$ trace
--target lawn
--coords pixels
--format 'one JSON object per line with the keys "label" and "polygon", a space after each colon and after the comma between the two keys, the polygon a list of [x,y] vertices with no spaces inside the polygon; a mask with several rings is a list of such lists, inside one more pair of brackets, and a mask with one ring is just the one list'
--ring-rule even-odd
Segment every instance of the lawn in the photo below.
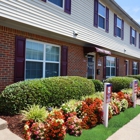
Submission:
{"label": "lawn", "polygon": [[105,140],[120,128],[131,120],[135,117],[140,113],[140,106],[136,106],[136,108],[130,108],[128,109],[116,116],[112,116],[114,117],[110,119],[109,122],[108,128],[105,128],[104,125],[101,124],[89,130],[83,130],[82,136],[78,137],[71,136],[67,134],[66,138],[64,139],[67,140],[94,140],[92,139],[97,140]]}

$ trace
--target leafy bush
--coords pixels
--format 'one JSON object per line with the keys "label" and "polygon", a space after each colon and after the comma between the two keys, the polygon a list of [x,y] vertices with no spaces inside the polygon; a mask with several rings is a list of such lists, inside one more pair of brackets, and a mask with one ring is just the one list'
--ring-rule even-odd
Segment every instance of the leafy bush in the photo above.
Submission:
{"label": "leafy bush", "polygon": [[[121,90],[126,88],[130,88],[131,84],[132,86],[132,80],[133,82],[134,78],[128,77],[113,77],[106,79],[106,81],[104,82],[111,83],[112,83],[112,90],[113,92],[117,92],[121,91]],[[140,84],[140,82],[138,81],[139,86]]]}
{"label": "leafy bush", "polygon": [[19,111],[24,109],[29,105],[37,104],[41,106],[59,106],[63,103],[71,99],[79,99],[83,96],[89,95],[95,92],[94,84],[89,80],[88,79],[76,76],[67,76],[65,77],[56,77],[39,79],[22,81],[22,82],[15,83],[11,85],[7,86],[0,96],[0,113],[7,114],[14,114],[19,113]]}
{"label": "leafy bush", "polygon": [[29,106],[28,106],[26,110],[22,110],[21,112],[23,116],[23,120],[29,121],[30,120],[34,120],[36,122],[44,122],[47,117],[47,112],[45,107],[40,108],[39,105],[34,105],[36,104]]}
{"label": "leafy bush", "polygon": [[131,77],[139,80],[140,82],[140,74],[138,75],[129,75],[126,77]]}
{"label": "leafy bush", "polygon": [[99,90],[99,92],[103,91],[104,87],[102,82],[100,80],[92,79],[93,84],[94,82],[95,87],[95,91],[98,92]]}

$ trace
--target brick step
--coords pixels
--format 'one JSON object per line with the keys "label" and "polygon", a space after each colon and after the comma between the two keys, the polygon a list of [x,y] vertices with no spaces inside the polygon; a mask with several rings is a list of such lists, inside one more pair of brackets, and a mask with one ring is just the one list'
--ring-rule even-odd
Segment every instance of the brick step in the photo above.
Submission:
{"label": "brick step", "polygon": [[7,123],[8,122],[0,118],[0,130],[2,130],[8,127]]}

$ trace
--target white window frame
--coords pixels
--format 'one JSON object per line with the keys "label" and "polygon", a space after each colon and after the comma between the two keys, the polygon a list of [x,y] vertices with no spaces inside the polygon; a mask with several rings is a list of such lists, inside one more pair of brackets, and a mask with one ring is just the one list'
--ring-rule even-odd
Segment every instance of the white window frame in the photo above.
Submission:
{"label": "white window frame", "polygon": [[[116,58],[115,57],[108,56],[106,57],[106,62],[107,62],[107,60],[111,61],[111,58],[114,58],[115,66],[111,66],[111,65],[110,66],[107,66],[107,63],[106,63],[106,68],[110,68],[110,75],[109,76],[106,76],[106,78],[109,78],[109,77],[115,77],[111,75],[111,68],[115,68],[115,75],[116,75]],[[107,59],[107,57],[109,58],[109,59]],[[106,70],[107,71],[107,69]],[[110,60],[109,59],[110,59]],[[110,64],[111,64],[111,63]]]}
{"label": "white window frame", "polygon": [[136,63],[136,67],[135,68],[133,64],[133,70],[136,70],[138,75],[138,62],[134,62],[132,63]]}
{"label": "white window frame", "polygon": [[[121,36],[118,36],[118,34],[117,34],[117,37],[121,38],[122,37],[122,19],[120,17],[117,16],[117,19],[120,19],[121,20],[121,27],[118,26],[118,22],[117,22],[117,28],[119,28],[121,30]],[[117,21],[118,21],[118,20]]]}
{"label": "white window frame", "polygon": [[[26,39],[26,42],[29,41],[37,43],[44,44],[43,48],[44,46],[43,56],[43,60],[38,60],[30,59],[26,59],[26,45],[25,48],[25,71],[24,69],[25,74],[24,79],[27,80],[29,79],[26,79],[26,61],[31,62],[42,62],[43,64],[43,76],[40,78],[45,78],[45,64],[48,63],[52,63],[59,64],[59,71],[58,76],[60,76],[60,70],[61,56],[61,47],[58,45],[47,43],[39,41],[32,40],[30,39]],[[44,60],[46,59],[46,45],[51,45],[55,47],[59,47],[59,62],[57,61],[48,61]]]}
{"label": "white window frame", "polygon": [[[98,27],[103,30],[107,29],[106,28],[106,7],[103,3],[99,2],[98,5]],[[99,14],[99,4],[101,4],[105,9],[105,18],[103,15]],[[99,17],[100,15],[103,19],[104,17],[104,28],[101,28],[99,25]]]}
{"label": "white window frame", "polygon": [[[136,39],[135,33],[136,35],[136,30],[132,28],[132,35],[131,33],[132,41],[132,45],[135,45],[136,41],[135,43],[136,40],[135,37]],[[133,30],[134,32],[134,37],[133,34]],[[133,41],[133,37],[134,39],[134,44]]]}
{"label": "white window frame", "polygon": [[58,5],[53,3],[48,0],[47,0],[47,4],[48,3],[56,7],[64,10],[64,4],[65,4],[64,0],[63,1],[63,7],[58,6]]}

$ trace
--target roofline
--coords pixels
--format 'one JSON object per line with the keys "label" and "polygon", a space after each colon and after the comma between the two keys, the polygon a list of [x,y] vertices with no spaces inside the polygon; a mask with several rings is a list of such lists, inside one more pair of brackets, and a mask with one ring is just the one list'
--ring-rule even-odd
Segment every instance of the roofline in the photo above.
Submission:
{"label": "roofline", "polygon": [[115,3],[115,0],[108,0],[114,5],[124,14],[137,26],[139,27],[137,28],[140,28],[140,24],[139,24],[126,12],[125,11],[125,10],[118,5],[116,1]]}

